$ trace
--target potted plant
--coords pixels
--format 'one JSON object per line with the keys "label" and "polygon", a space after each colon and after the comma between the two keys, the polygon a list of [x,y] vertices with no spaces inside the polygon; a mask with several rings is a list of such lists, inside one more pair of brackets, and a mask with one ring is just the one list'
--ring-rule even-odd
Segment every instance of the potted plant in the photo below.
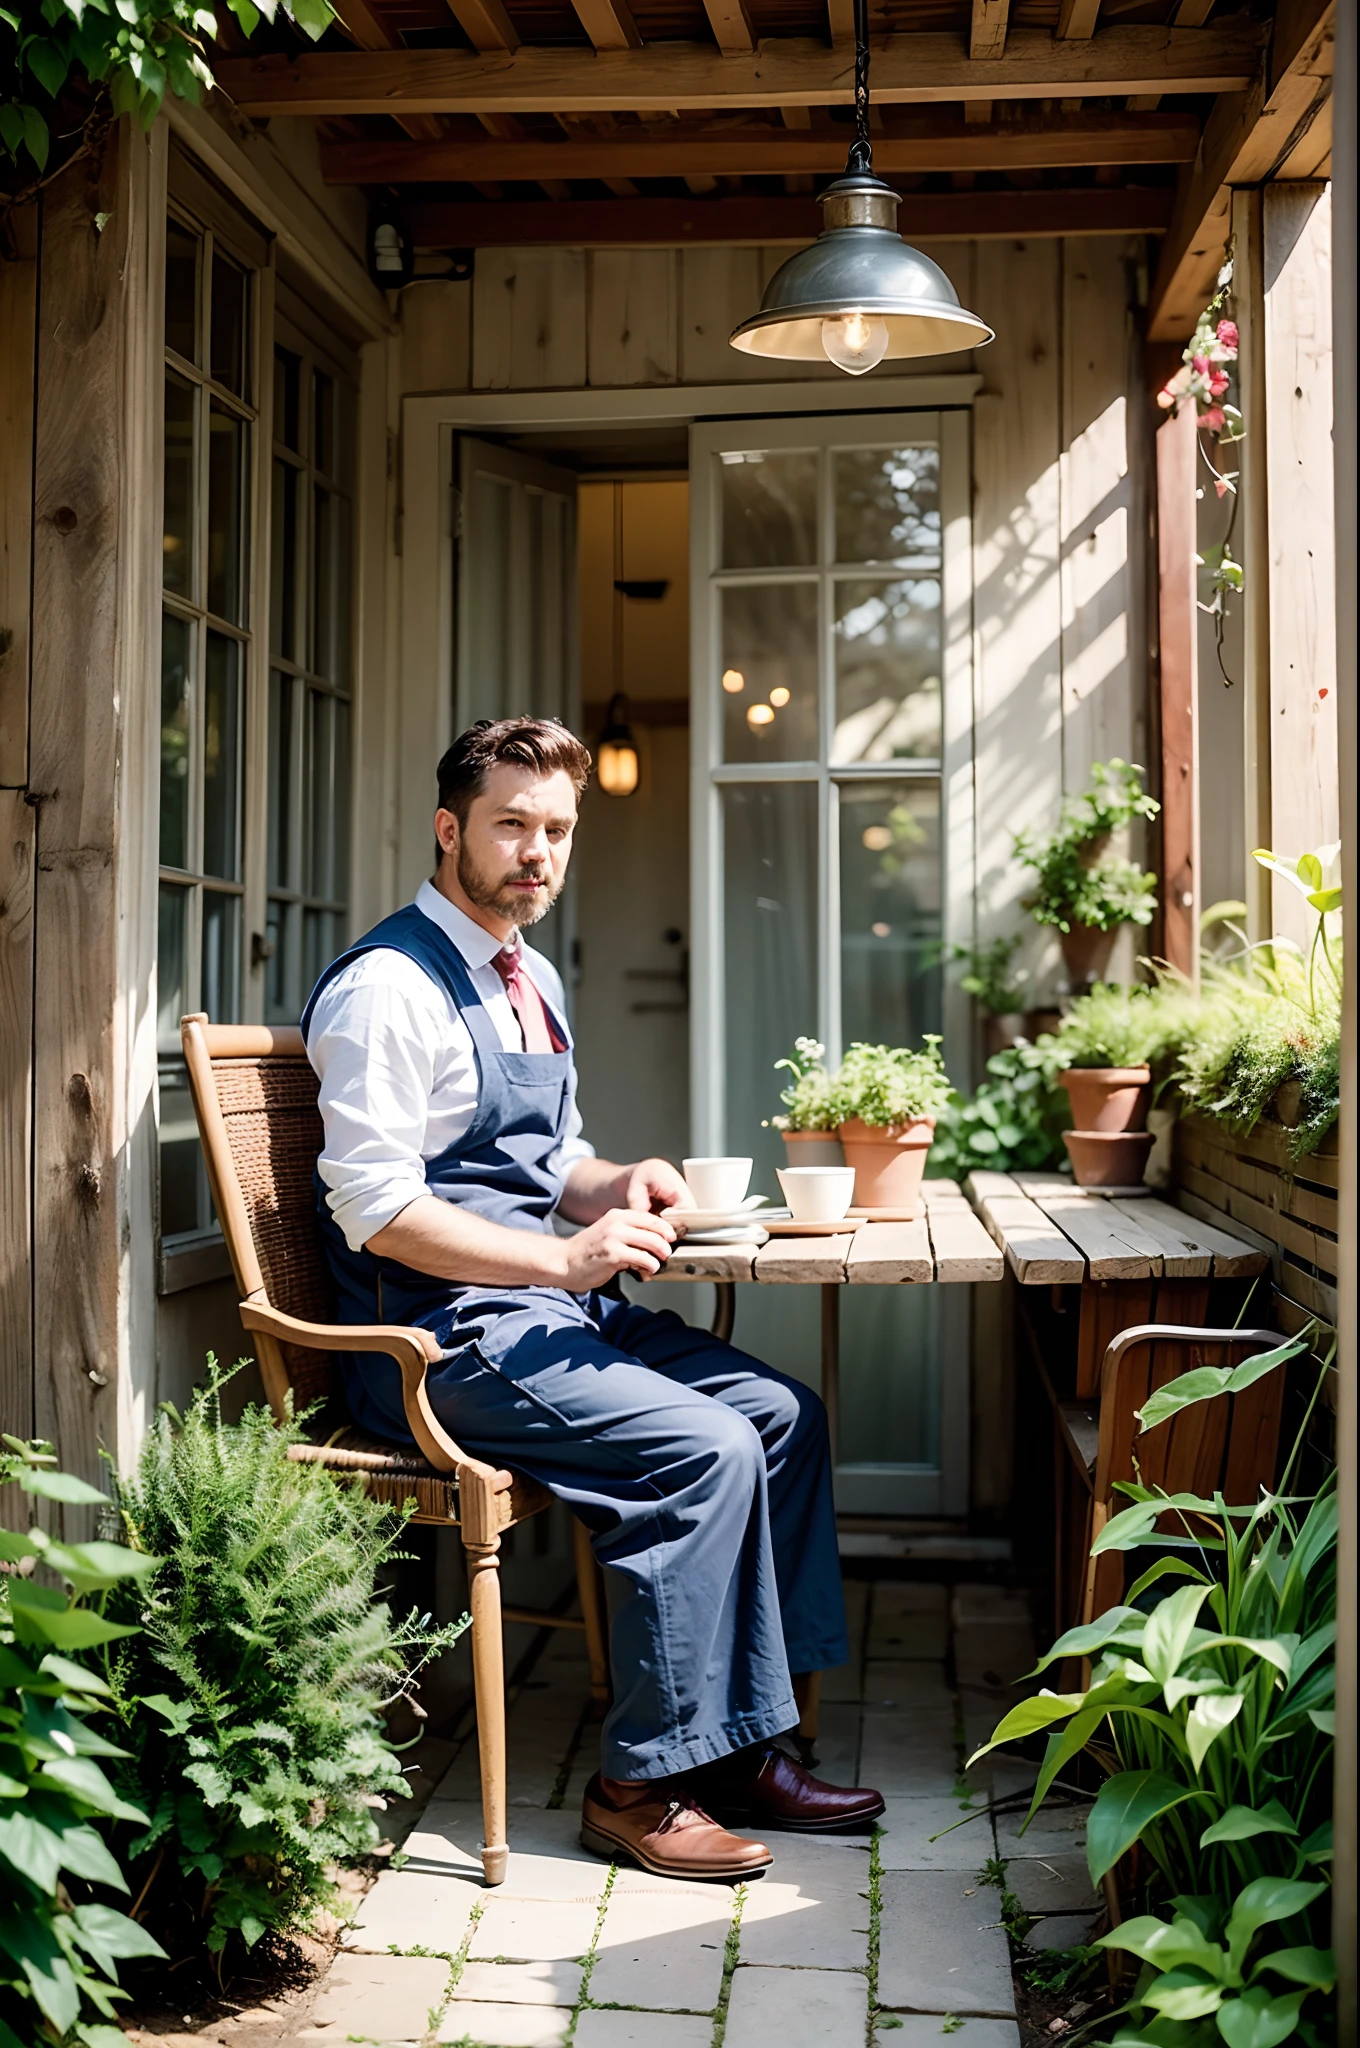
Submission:
{"label": "potted plant", "polygon": [[1082,797],[1065,805],[1058,831],[1046,839],[1027,832],[1017,836],[1016,851],[1021,860],[1036,871],[1039,881],[1024,905],[1038,922],[1058,929],[1069,983],[1075,989],[1101,979],[1107,970],[1120,925],[1148,926],[1156,912],[1156,876],[1108,849],[1112,834],[1137,819],[1155,818],[1161,806],[1143,790],[1139,768],[1117,759],[1093,764],[1091,784]]}
{"label": "potted plant", "polygon": [[838,1117],[831,1078],[824,1065],[825,1050],[821,1042],[803,1035],[795,1040],[793,1054],[775,1062],[775,1071],[787,1071],[793,1079],[780,1093],[786,1109],[769,1120],[769,1125],[783,1134],[789,1166],[842,1166],[845,1162],[837,1129]]}
{"label": "potted plant", "polygon": [[960,977],[960,987],[975,1000],[984,1014],[986,1054],[990,1057],[1011,1045],[1023,1034],[1023,983],[1029,978],[1026,969],[1014,970],[1011,962],[1022,943],[1021,934],[995,938],[984,945],[954,944],[946,949],[945,958],[964,964],[966,970]]}
{"label": "potted plant", "polygon": [[1063,1137],[1079,1185],[1137,1185],[1142,1179],[1154,1140],[1145,1130],[1152,1092],[1152,1065],[1176,1040],[1180,1005],[1173,989],[1098,985],[1074,1004],[1051,1042],[1064,1064],[1056,1083],[1067,1092],[1072,1108],[1072,1127]]}
{"label": "potted plant", "polygon": [[850,1046],[834,1082],[834,1099],[846,1164],[855,1168],[855,1204],[862,1209],[891,1208],[912,1213],[917,1206],[937,1116],[947,1107],[953,1091],[941,1057],[939,1036],[927,1035],[920,1050],[858,1042]]}

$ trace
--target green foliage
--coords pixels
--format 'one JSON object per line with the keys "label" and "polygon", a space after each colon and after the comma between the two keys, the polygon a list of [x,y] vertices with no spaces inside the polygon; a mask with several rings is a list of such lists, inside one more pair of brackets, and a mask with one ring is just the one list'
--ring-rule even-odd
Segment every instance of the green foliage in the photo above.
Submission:
{"label": "green foliage", "polygon": [[[0,0],[0,159],[42,175],[48,163],[60,95],[85,81],[106,90],[114,115],[132,114],[149,129],[166,95],[197,101],[212,81],[207,47],[217,33],[215,11],[200,0]],[[226,0],[246,36],[252,34],[262,18],[272,23],[280,12],[315,41],[336,16],[328,0]],[[65,126],[79,127],[79,116]]]}
{"label": "green foliage", "polygon": [[[1156,1557],[1118,1607],[1061,1637],[1037,1668],[1071,1657],[1094,1660],[1090,1687],[1072,1694],[1041,1693],[1010,1711],[983,1750],[1051,1728],[1030,1818],[1069,1758],[1088,1748],[1108,1772],[1088,1822],[1087,1855],[1094,1883],[1138,1844],[1150,1871],[1150,1911],[1109,1932],[1100,1945],[1132,1951],[1144,1966],[1128,2008],[1145,2016],[1114,2039],[1201,2048],[1277,2042],[1326,2022],[1323,1997],[1335,1974],[1327,1943],[1335,1673],[1337,1502],[1334,1475],[1310,1503],[1286,1492],[1298,1442],[1278,1491],[1249,1507],[1131,1484],[1121,1489],[1134,1503],[1103,1526],[1091,1553],[1152,1548]],[[1250,1382],[1201,1369],[1167,1385],[1142,1411],[1144,1432],[1182,1409]],[[1253,1378],[1306,1351],[1313,1330],[1250,1363]],[[1185,1582],[1153,1602],[1145,1598],[1168,1577]],[[1168,1519],[1184,1533],[1158,1533]]]}
{"label": "green foliage", "polygon": [[129,1854],[164,1874],[150,1909],[169,1918],[187,1898],[209,1949],[218,1952],[236,1934],[250,1948],[266,1931],[300,1924],[335,1895],[327,1866],[369,1853],[378,1839],[373,1804],[405,1793],[401,1767],[383,1728],[382,1709],[409,1690],[419,1666],[458,1637],[466,1621],[437,1632],[415,1614],[397,1625],[378,1593],[379,1576],[398,1557],[403,1519],[317,1466],[286,1458],[301,1427],[276,1428],[267,1410],[250,1407],[235,1426],[222,1422],[219,1390],[227,1377],[214,1368],[183,1419],[167,1409],[148,1435],[134,1479],[118,1484],[119,1504],[131,1543],[162,1557],[143,1594],[142,1632],[109,1653],[109,1674],[133,1756],[124,1773],[127,1787],[151,1815],[129,1844]]}
{"label": "green foliage", "polygon": [[788,1071],[793,1079],[781,1092],[780,1100],[786,1105],[785,1112],[770,1119],[772,1127],[785,1131],[835,1131],[837,1122],[832,1083],[824,1064],[824,1046],[810,1036],[795,1039],[794,1054],[775,1062],[775,1071]]}
{"label": "green foliage", "polygon": [[1012,961],[1023,941],[1020,933],[1006,937],[999,937],[981,946],[956,943],[945,949],[943,957],[966,965],[967,971],[960,976],[960,985],[989,1015],[1002,1016],[1020,1011],[1024,997],[1023,983],[1028,979],[1027,971],[1012,972]]}
{"label": "green foliage", "polygon": [[[120,1997],[116,1964],[126,1958],[163,1955],[160,1946],[129,1916],[88,1895],[94,1886],[127,1895],[128,1885],[100,1830],[118,1819],[143,1824],[146,1815],[121,1797],[102,1765],[127,1755],[95,1730],[92,1717],[108,1708],[108,1686],[77,1655],[128,1634],[85,1602],[152,1570],[155,1560],[106,1542],[62,1543],[35,1526],[26,1535],[0,1529],[0,1560],[12,1569],[0,1576],[0,2045],[76,2038],[91,2048],[122,2048],[125,2036],[112,2024]],[[106,1505],[103,1494],[56,1468],[50,1447],[6,1436],[0,1458],[0,1484],[16,1483],[25,1493],[71,1505]],[[69,1593],[32,1575],[35,1565],[66,1582]]]}
{"label": "green foliage", "polygon": [[857,1042],[851,1045],[834,1080],[831,1097],[837,1124],[858,1118],[872,1128],[893,1129],[916,1117],[939,1115],[948,1105],[953,1092],[941,1057],[939,1036],[926,1033],[921,1050]]}
{"label": "green foliage", "polygon": [[1156,876],[1106,850],[1111,835],[1137,818],[1152,819],[1161,806],[1142,789],[1140,769],[1117,758],[1108,763],[1093,763],[1091,785],[1083,796],[1065,803],[1057,832],[1046,838],[1027,832],[1017,835],[1016,850],[1020,860],[1037,871],[1037,886],[1025,904],[1038,923],[1051,925],[1065,933],[1082,926],[1108,931],[1124,923],[1149,926],[1156,911]]}
{"label": "green foliage", "polygon": [[992,1056],[986,1063],[987,1077],[970,1099],[954,1092],[937,1125],[927,1170],[933,1175],[962,1180],[975,1169],[1039,1171],[1066,1164],[1061,1135],[1071,1116],[1067,1098],[1054,1085],[1056,1075],[1067,1062],[1054,1054],[1054,1040],[1046,1036],[1035,1045],[1023,1041]]}
{"label": "green foliage", "polygon": [[1098,984],[1073,1003],[1057,1032],[1047,1041],[1062,1067],[1088,1068],[1154,1066],[1176,1052],[1193,1020],[1193,1002],[1184,986],[1169,980],[1155,986]]}

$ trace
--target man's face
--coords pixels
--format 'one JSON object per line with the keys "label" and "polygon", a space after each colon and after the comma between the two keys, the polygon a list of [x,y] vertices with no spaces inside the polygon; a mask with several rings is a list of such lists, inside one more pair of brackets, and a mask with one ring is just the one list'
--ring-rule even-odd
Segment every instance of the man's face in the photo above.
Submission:
{"label": "man's face", "polygon": [[577,797],[572,781],[563,770],[544,778],[514,764],[498,764],[490,770],[484,790],[471,801],[465,826],[460,829],[456,815],[440,808],[435,815],[435,832],[445,859],[452,862],[460,889],[475,907],[519,927],[535,924],[553,904],[564,885],[577,815]]}

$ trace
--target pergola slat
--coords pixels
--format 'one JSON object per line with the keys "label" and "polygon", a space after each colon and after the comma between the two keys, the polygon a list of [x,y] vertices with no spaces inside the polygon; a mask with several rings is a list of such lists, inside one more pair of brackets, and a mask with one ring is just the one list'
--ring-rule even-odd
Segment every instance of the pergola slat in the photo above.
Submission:
{"label": "pergola slat", "polygon": [[1010,0],[972,0],[969,55],[972,61],[998,60],[1004,55],[1009,22]]}

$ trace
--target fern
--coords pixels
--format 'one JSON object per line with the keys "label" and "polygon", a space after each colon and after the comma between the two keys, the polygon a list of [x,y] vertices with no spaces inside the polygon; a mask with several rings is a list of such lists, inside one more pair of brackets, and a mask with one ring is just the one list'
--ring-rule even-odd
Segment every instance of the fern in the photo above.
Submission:
{"label": "fern", "polygon": [[209,1950],[220,1951],[236,1935],[250,1948],[267,1932],[301,1924],[335,1897],[330,1866],[370,1854],[377,1840],[374,1806],[406,1792],[398,1759],[384,1732],[383,1709],[411,1689],[420,1666],[462,1634],[467,1619],[439,1631],[414,1614],[398,1624],[379,1594],[379,1578],[399,1557],[404,1519],[316,1465],[288,1461],[286,1447],[304,1434],[296,1421],[278,1429],[266,1410],[249,1406],[236,1425],[222,1420],[220,1394],[230,1372],[211,1371],[183,1418],[167,1407],[147,1437],[134,1478],[118,1482],[118,1500],[129,1542],[162,1560],[138,1595],[124,1595],[127,1614],[143,1631],[110,1649],[108,1671],[132,1756],[123,1771],[129,1793],[151,1818],[125,1845],[149,1891],[148,1918],[172,1922],[188,1903]]}

